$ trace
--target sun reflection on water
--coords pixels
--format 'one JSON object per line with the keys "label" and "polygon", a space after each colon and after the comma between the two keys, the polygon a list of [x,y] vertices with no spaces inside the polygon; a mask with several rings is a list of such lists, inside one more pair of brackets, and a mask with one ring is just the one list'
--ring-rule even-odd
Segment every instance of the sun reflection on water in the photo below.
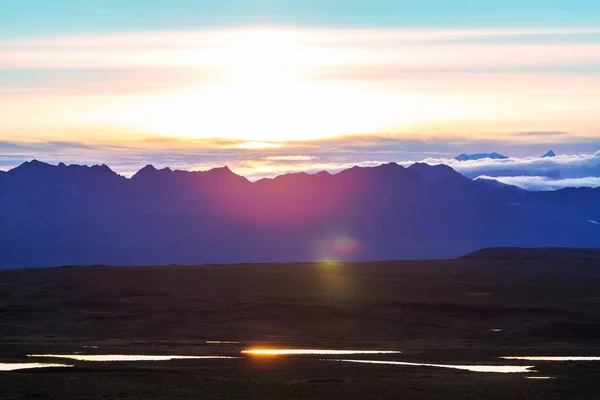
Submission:
{"label": "sun reflection on water", "polygon": [[140,361],[163,361],[178,360],[197,359],[228,359],[236,358],[238,357],[222,356],[190,356],[168,355],[119,355],[115,354],[111,355],[93,355],[71,354],[64,355],[54,354],[32,354],[27,357],[38,358],[55,358],[70,359],[79,361],[96,362],[117,362]]}
{"label": "sun reflection on water", "polygon": [[302,355],[347,355],[370,354],[398,354],[402,352],[398,351],[370,350],[344,350],[322,349],[284,349],[262,348],[243,350],[242,354],[254,356],[279,356]]}
{"label": "sun reflection on water", "polygon": [[60,364],[42,363],[0,363],[0,371],[10,371],[30,369],[43,368],[53,368],[74,367],[71,365]]}
{"label": "sun reflection on water", "polygon": [[514,360],[537,361],[553,361],[557,362],[580,361],[600,361],[600,357],[596,356],[516,356],[506,357],[499,357],[506,360]]}
{"label": "sun reflection on water", "polygon": [[323,360],[325,361],[329,361],[353,363],[374,364],[410,366],[420,366],[464,370],[474,372],[503,373],[530,373],[535,366],[523,366],[501,365],[451,365],[439,364],[419,363],[392,361],[360,360],[339,359]]}

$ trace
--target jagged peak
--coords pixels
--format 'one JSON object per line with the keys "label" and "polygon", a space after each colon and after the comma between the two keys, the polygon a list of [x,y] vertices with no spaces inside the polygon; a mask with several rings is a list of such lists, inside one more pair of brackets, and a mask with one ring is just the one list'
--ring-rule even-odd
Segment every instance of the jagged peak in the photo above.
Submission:
{"label": "jagged peak", "polygon": [[47,166],[51,166],[51,165],[45,162],[40,161],[36,159],[34,159],[28,162],[25,162],[21,165],[36,166],[42,166],[46,167]]}
{"label": "jagged peak", "polygon": [[105,164],[100,164],[102,165],[95,165],[91,167],[93,170],[97,170],[102,172],[111,173],[115,173],[109,166]]}
{"label": "jagged peak", "polygon": [[147,165],[140,169],[138,172],[147,171],[157,171],[157,169],[151,164],[147,164]]}
{"label": "jagged peak", "polygon": [[236,174],[227,166],[223,166],[221,167],[215,167],[205,172],[210,173],[214,173],[226,175],[240,176]]}
{"label": "jagged peak", "polygon": [[378,165],[370,166],[366,166],[356,165],[348,169],[343,170],[338,173],[339,174],[343,173],[347,171],[365,171],[372,170],[370,171],[385,170],[402,170],[406,169],[401,165],[395,162],[390,162],[384,163]]}
{"label": "jagged peak", "polygon": [[145,174],[161,172],[173,172],[170,167],[166,167],[161,169],[157,169],[154,165],[150,164],[148,164],[139,170],[134,176],[142,174],[142,175]]}
{"label": "jagged peak", "polygon": [[40,160],[34,159],[30,161],[27,161],[12,169],[11,171],[37,170],[52,168],[53,166],[47,163],[39,161]]}
{"label": "jagged peak", "polygon": [[442,164],[431,165],[426,163],[421,163],[417,162],[408,167],[411,170],[418,172],[424,181],[437,181],[441,179],[445,179],[452,178],[457,179],[470,180],[465,177],[448,165]]}
{"label": "jagged peak", "polygon": [[40,178],[45,178],[65,176],[87,176],[88,174],[119,175],[111,169],[105,164],[92,166],[73,164],[68,165],[64,162],[60,162],[56,165],[54,165],[34,159],[30,161],[25,162],[9,171],[11,174],[27,176],[37,176]]}
{"label": "jagged peak", "polygon": [[444,164],[430,164],[423,162],[416,162],[412,164],[407,168],[410,168],[417,169],[421,168],[425,169],[426,168],[442,168],[444,167],[451,168]]}
{"label": "jagged peak", "polygon": [[138,179],[141,177],[154,173],[158,171],[152,164],[148,164],[135,173],[131,178],[132,179]]}
{"label": "jagged peak", "polygon": [[344,177],[347,179],[358,179],[369,180],[405,178],[417,178],[419,175],[418,171],[411,170],[395,162],[391,162],[373,166],[357,166],[341,171],[334,176]]}
{"label": "jagged peak", "polygon": [[406,169],[405,167],[395,162],[389,162],[373,167],[376,169],[383,169],[390,170],[395,169],[399,170],[402,169]]}
{"label": "jagged peak", "polygon": [[547,158],[556,157],[556,155],[554,151],[552,150],[550,150],[541,157],[543,158]]}
{"label": "jagged peak", "polygon": [[333,175],[329,172],[324,170],[316,173],[311,173],[304,171],[287,173],[278,175],[277,176],[267,177],[257,180],[256,183],[275,182],[279,182],[292,180],[296,183],[298,180],[305,181],[312,180],[313,178],[318,179],[322,179]]}

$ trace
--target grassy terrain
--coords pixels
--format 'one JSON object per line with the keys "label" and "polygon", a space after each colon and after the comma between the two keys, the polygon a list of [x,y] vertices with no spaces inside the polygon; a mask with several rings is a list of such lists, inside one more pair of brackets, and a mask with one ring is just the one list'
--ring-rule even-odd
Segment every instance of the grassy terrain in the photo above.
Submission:
{"label": "grassy terrain", "polygon": [[[0,362],[23,361],[26,354],[38,353],[197,354],[238,355],[242,348],[259,345],[294,347],[391,349],[404,351],[401,355],[346,357],[356,358],[454,364],[493,363],[502,355],[600,355],[600,265],[594,257],[556,258],[544,256],[508,258],[479,256],[456,260],[371,263],[144,267],[68,267],[49,269],[0,271]],[[0,398],[101,399],[221,399],[225,398],[304,399],[395,399],[399,398],[430,399],[591,399],[600,392],[599,367],[594,363],[535,363],[539,374],[558,378],[545,381],[526,380],[523,375],[485,374],[434,368],[354,364],[319,361],[319,357],[306,357],[216,360],[187,360],[147,363],[77,363],[75,368],[0,373]],[[206,344],[206,340],[241,341],[237,344]]]}

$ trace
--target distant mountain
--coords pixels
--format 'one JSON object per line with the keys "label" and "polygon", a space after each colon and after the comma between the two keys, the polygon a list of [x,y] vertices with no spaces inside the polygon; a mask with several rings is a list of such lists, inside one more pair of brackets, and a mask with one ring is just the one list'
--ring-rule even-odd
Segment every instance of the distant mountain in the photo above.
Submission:
{"label": "distant mountain", "polygon": [[544,154],[541,158],[549,158],[556,157],[556,155],[553,150],[549,150],[548,152]]}
{"label": "distant mountain", "polygon": [[391,163],[370,168],[354,167],[336,174],[324,172],[312,175],[299,173],[251,182],[225,167],[201,172],[177,171],[146,166],[128,180],[106,166],[50,165],[35,160],[0,174],[0,268],[103,264],[122,265],[177,264],[439,258],[453,258],[484,247],[600,247],[600,226],[589,221],[600,221],[600,189],[571,188],[553,192],[530,192],[492,180],[469,180],[446,165],[415,164],[407,168]]}
{"label": "distant mountain", "polygon": [[464,161],[477,160],[489,158],[490,159],[507,159],[508,157],[499,153],[495,152],[491,153],[485,153],[465,154],[461,154],[455,158],[458,161]]}
{"label": "distant mountain", "polygon": [[503,183],[493,178],[489,177],[477,177],[474,181],[480,185],[484,185],[488,187],[503,190],[509,190],[515,192],[524,192],[525,190],[517,186]]}
{"label": "distant mountain", "polygon": [[446,165],[436,165],[432,166],[428,164],[424,163],[416,163],[408,167],[411,170],[418,171],[423,181],[428,182],[436,182],[442,180],[448,181],[452,180],[456,182],[459,181],[471,181],[450,167]]}

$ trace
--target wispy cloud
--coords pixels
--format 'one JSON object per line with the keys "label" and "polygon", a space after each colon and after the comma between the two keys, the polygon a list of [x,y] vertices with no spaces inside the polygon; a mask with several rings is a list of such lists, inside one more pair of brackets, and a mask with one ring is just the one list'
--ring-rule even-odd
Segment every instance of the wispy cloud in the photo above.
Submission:
{"label": "wispy cloud", "polygon": [[[406,166],[416,162],[449,165],[466,176],[472,178],[487,176],[528,189],[546,190],[570,186],[595,186],[600,174],[600,153],[584,153],[585,149],[593,146],[600,149],[600,141],[586,142],[578,147],[572,143],[565,143],[553,149],[560,155],[550,158],[519,156],[511,152],[511,148],[501,148],[501,142],[462,139],[457,141],[412,139],[393,137],[366,136],[362,136],[291,143],[281,148],[242,148],[243,141],[224,139],[186,141],[181,139],[156,137],[133,142],[126,146],[117,146],[109,144],[52,141],[46,142],[0,142],[0,169],[6,170],[34,158],[56,164],[60,162],[83,164],[106,164],[123,175],[130,176],[146,164],[184,170],[203,170],[227,165],[235,171],[253,180],[287,173],[300,172],[316,173],[323,170],[337,172],[356,165],[371,166],[394,161]],[[453,158],[461,152],[477,152],[483,149],[503,152],[512,157],[505,160],[484,159],[472,161],[460,162]],[[521,145],[517,146],[521,152],[543,154],[549,149],[545,144]],[[577,153],[566,154],[566,150]]]}
{"label": "wispy cloud", "polygon": [[[227,164],[255,178],[284,172],[334,170],[361,163],[420,161],[428,157],[434,162],[447,162],[467,175],[559,177],[563,179],[580,178],[592,168],[593,160],[536,160],[522,157],[545,153],[550,147],[565,154],[589,153],[600,148],[598,137],[600,86],[600,60],[600,28],[517,29],[323,29],[319,28],[221,29],[139,32],[0,40],[0,151],[0,163],[5,169],[32,158],[81,163],[108,163],[127,175],[148,163],[185,169],[200,169]],[[515,156],[503,164],[454,164],[453,157],[462,152],[500,151]]]}
{"label": "wispy cloud", "polygon": [[265,160],[272,161],[310,161],[315,159],[318,157],[306,155],[284,155],[282,156],[269,156],[264,158]]}
{"label": "wispy cloud", "polygon": [[[408,136],[446,137],[466,135],[479,139],[508,132],[568,132],[581,136],[594,136],[600,119],[594,105],[600,101],[600,70],[581,72],[579,68],[600,64],[600,30],[594,27],[575,29],[321,29],[317,28],[229,29],[141,32],[0,40],[0,70],[7,72],[0,77],[0,104],[6,117],[0,121],[0,138],[71,139],[61,132],[78,131],[76,137],[90,140],[100,135],[119,141],[117,132],[195,138],[228,137],[253,142],[312,139],[351,134],[378,134],[388,132]],[[585,41],[560,41],[555,38],[573,38],[583,35],[592,39]],[[540,134],[522,134],[522,140],[536,140]]]}
{"label": "wispy cloud", "polygon": [[600,177],[586,177],[578,178],[556,179],[552,179],[547,177],[537,176],[517,176],[513,177],[501,177],[489,178],[491,179],[495,179],[503,183],[520,187],[527,190],[538,191],[548,191],[561,189],[567,187],[600,187]]}
{"label": "wispy cloud", "polygon": [[[381,64],[407,71],[418,69],[431,70],[451,69],[496,68],[504,66],[553,64],[566,65],[573,63],[600,61],[600,47],[599,43],[556,43],[556,41],[528,43],[531,38],[566,36],[577,34],[600,34],[600,29],[556,29],[552,30],[502,29],[493,30],[479,29],[416,30],[404,29],[368,29],[362,30],[340,29],[251,29],[176,31],[112,34],[108,35],[43,38],[23,40],[0,40],[0,68],[115,69],[133,68],[140,69],[224,66],[240,55],[235,53],[243,46],[276,37],[275,45],[291,48],[297,51],[286,53],[287,63],[317,68],[353,65],[365,67]],[[490,37],[504,38],[505,42],[482,43],[469,41],[465,39]]]}
{"label": "wispy cloud", "polygon": [[572,154],[565,154],[550,158],[532,157],[511,157],[507,159],[484,159],[460,162],[453,159],[440,159],[428,158],[423,161],[433,164],[447,164],[462,174],[470,178],[492,178],[504,183],[515,185],[528,190],[553,190],[568,187],[600,187],[600,151],[594,153]]}
{"label": "wispy cloud", "polygon": [[594,177],[600,177],[600,152],[593,154],[589,153],[585,154],[559,155],[555,157],[547,158],[528,157],[522,158],[510,158],[502,160],[483,159],[481,160],[460,162],[453,160],[429,160],[433,162],[445,162],[466,176],[473,178],[482,175],[494,177],[509,177],[532,176],[542,177],[554,179],[564,179]]}
{"label": "wispy cloud", "polygon": [[535,131],[531,132],[518,132],[514,133],[514,136],[527,137],[543,138],[548,137],[560,137],[568,135],[568,133],[563,131],[546,131],[548,132],[540,131]]}

